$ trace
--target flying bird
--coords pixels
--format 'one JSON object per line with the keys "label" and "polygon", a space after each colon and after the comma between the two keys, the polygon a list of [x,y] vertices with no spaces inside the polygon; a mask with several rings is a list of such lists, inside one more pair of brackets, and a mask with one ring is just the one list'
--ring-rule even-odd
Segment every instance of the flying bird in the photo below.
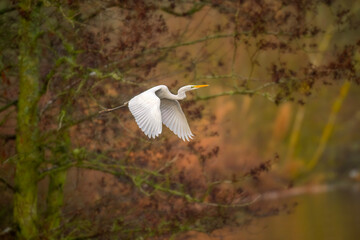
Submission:
{"label": "flying bird", "polygon": [[134,117],[137,124],[142,131],[150,138],[156,138],[162,131],[162,124],[166,125],[168,128],[184,141],[189,141],[194,136],[191,131],[189,125],[178,101],[186,98],[186,92],[189,91],[208,86],[209,85],[189,85],[181,87],[178,91],[177,95],[172,94],[166,85],[160,85],[149,89],[132,98],[128,103],[130,111]]}

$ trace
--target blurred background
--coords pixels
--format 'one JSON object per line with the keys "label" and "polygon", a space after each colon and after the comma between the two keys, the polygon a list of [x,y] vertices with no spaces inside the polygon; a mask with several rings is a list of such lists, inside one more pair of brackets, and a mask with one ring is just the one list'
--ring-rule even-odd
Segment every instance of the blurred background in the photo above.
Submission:
{"label": "blurred background", "polygon": [[[4,1],[0,3],[0,70],[1,76],[0,95],[0,207],[0,237],[26,239],[356,239],[360,232],[356,225],[359,221],[360,139],[360,79],[359,70],[360,30],[360,1],[308,1],[265,0],[251,1],[26,1],[19,1]],[[121,105],[143,91],[160,84],[167,85],[174,94],[182,86],[190,84],[207,84],[211,86],[187,94],[187,98],[181,104],[195,138],[185,143],[165,127],[157,139],[149,139],[140,131],[127,107],[104,114],[98,111]]]}

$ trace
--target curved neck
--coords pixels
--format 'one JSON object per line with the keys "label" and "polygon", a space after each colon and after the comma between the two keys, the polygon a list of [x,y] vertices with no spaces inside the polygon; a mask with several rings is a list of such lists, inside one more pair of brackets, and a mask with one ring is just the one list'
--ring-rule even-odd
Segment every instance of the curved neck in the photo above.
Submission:
{"label": "curved neck", "polygon": [[192,90],[190,85],[186,86],[184,86],[179,89],[177,95],[176,94],[177,100],[182,100],[186,98],[186,92]]}
{"label": "curved neck", "polygon": [[159,98],[164,98],[176,100],[182,100],[186,98],[186,94],[185,93],[190,90],[187,86],[183,87],[179,89],[177,94],[176,95],[171,93],[165,85],[164,87],[166,88],[162,88],[157,91],[156,94]]}
{"label": "curved neck", "polygon": [[186,98],[186,96],[185,91],[181,91],[181,90],[180,88],[177,95],[175,95],[177,99],[178,100],[182,100]]}

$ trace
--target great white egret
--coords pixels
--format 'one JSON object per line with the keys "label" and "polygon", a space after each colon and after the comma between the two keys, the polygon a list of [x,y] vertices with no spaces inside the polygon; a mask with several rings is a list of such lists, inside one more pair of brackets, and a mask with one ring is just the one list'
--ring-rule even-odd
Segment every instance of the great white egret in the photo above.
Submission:
{"label": "great white egret", "polygon": [[180,138],[184,141],[189,141],[194,136],[191,131],[186,118],[178,101],[186,98],[186,92],[189,91],[208,86],[209,85],[189,85],[181,87],[178,91],[177,95],[172,94],[166,85],[160,85],[151,88],[134,97],[128,102],[128,106],[139,128],[150,138],[156,138],[162,131],[162,124],[164,124]]}

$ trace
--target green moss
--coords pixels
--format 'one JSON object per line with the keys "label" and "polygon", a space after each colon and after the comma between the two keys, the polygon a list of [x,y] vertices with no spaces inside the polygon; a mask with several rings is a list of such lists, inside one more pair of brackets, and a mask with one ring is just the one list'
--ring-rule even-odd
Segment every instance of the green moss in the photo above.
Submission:
{"label": "green moss", "polygon": [[[59,231],[58,232],[62,219],[61,214],[61,210],[63,205],[64,199],[64,185],[66,181],[67,173],[67,168],[55,172],[49,176],[50,178],[48,190],[47,201],[46,227],[50,239],[58,239]],[[53,163],[58,166],[64,164],[68,159],[68,154],[70,147],[70,139],[68,133],[69,132],[65,132],[59,136],[56,147],[53,150]]]}
{"label": "green moss", "polygon": [[[36,16],[36,11],[32,12],[28,9],[25,9],[26,12],[20,21],[19,28],[19,36],[20,40],[19,45],[19,90],[17,120],[17,137],[16,142],[17,156],[15,182],[14,209],[14,220],[17,227],[17,235],[18,239],[36,239],[38,234],[37,221],[37,192],[38,166],[41,161],[39,150],[38,107],[37,105],[39,97],[39,47],[37,43],[37,33],[38,31],[37,24],[33,17]],[[22,1],[22,5],[31,6],[31,2],[27,1]]]}

